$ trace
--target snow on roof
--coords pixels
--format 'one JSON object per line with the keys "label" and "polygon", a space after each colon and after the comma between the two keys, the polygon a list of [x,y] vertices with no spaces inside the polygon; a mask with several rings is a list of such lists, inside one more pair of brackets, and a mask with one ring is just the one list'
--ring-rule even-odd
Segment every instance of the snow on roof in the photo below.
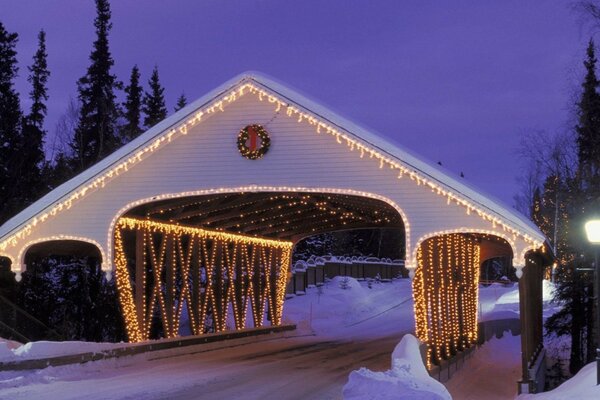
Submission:
{"label": "snow on roof", "polygon": [[0,229],[0,242],[41,214],[67,198],[80,187],[89,183],[142,148],[154,141],[160,135],[184,121],[198,110],[224,94],[247,83],[251,83],[314,116],[327,122],[360,141],[397,160],[458,195],[485,209],[539,242],[545,242],[545,237],[536,226],[523,215],[462,181],[457,180],[441,169],[399,146],[388,141],[372,130],[364,128],[348,120],[333,112],[328,108],[267,76],[256,72],[247,72],[237,76],[165,119],[129,143],[125,145],[104,159],[53,190],[2,225]]}

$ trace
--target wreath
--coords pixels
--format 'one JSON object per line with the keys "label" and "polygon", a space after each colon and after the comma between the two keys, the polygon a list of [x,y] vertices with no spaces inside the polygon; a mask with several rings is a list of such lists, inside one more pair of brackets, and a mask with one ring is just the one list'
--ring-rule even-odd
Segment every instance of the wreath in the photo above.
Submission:
{"label": "wreath", "polygon": [[[246,158],[252,160],[260,159],[268,152],[270,145],[270,138],[267,132],[261,125],[254,124],[244,127],[239,133],[237,141],[238,149],[241,155]],[[259,140],[261,144],[258,144]]]}

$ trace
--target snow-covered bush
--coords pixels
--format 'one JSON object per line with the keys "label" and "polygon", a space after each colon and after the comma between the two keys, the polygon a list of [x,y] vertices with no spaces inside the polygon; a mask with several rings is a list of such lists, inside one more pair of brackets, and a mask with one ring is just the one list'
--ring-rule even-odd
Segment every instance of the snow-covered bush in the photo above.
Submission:
{"label": "snow-covered bush", "polygon": [[349,277],[347,276],[343,276],[339,283],[340,288],[346,290],[351,288],[350,283]]}

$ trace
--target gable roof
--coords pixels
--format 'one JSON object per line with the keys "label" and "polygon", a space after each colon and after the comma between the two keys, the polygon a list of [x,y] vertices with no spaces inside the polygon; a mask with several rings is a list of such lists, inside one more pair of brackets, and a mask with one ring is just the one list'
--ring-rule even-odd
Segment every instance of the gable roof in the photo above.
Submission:
{"label": "gable roof", "polygon": [[[382,161],[417,179],[418,183],[423,182],[436,189],[451,200],[466,206],[469,212],[472,209],[490,221],[497,222],[540,244],[545,241],[545,237],[534,224],[518,212],[476,189],[462,180],[458,180],[442,170],[407,150],[386,140],[379,135],[340,116],[329,109],[280,83],[259,73],[249,72],[237,76],[170,116],[104,159],[55,189],[0,226],[0,243],[31,224],[36,225],[40,216],[56,208],[62,210],[64,204],[85,195],[87,185],[95,187],[100,182],[104,185],[103,175],[117,167],[125,161],[140,157],[141,149],[145,149],[165,139],[164,135],[179,126],[200,110],[205,108],[216,101],[229,93],[235,96],[235,90],[248,85],[274,97],[288,106],[288,116],[291,107],[293,113],[325,122],[316,124],[332,130],[340,142],[340,136],[350,144],[358,143],[366,152],[375,151]],[[78,192],[83,186],[85,190]]]}

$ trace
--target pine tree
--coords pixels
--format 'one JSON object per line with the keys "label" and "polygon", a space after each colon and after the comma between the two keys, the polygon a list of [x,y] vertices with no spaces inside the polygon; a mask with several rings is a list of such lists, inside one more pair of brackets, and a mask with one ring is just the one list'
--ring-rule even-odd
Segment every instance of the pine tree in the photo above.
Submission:
{"label": "pine tree", "polygon": [[47,114],[47,108],[44,102],[48,100],[47,87],[47,82],[50,75],[47,64],[46,41],[46,35],[44,30],[41,30],[38,35],[38,49],[33,58],[33,64],[28,68],[30,73],[28,81],[32,86],[31,90],[29,94],[32,101],[31,109],[28,118],[30,124],[36,126],[38,129],[43,130],[44,121]]}
{"label": "pine tree", "polygon": [[161,85],[159,79],[158,69],[155,65],[149,83],[150,91],[144,93],[143,110],[146,115],[144,122],[145,126],[149,128],[155,125],[166,117],[167,113],[164,96],[164,89]]}
{"label": "pine tree", "polygon": [[21,124],[22,118],[19,97],[13,86],[18,70],[15,50],[18,39],[18,34],[8,32],[0,21],[0,206],[0,223],[6,221],[13,213],[18,206],[16,181],[19,177],[19,151],[23,145]]}
{"label": "pine tree", "polygon": [[29,68],[28,82],[32,85],[29,94],[32,104],[29,114],[23,120],[23,135],[24,145],[21,151],[21,177],[18,182],[22,207],[29,205],[48,190],[48,186],[44,183],[45,179],[42,175],[44,167],[45,157],[43,145],[46,132],[44,128],[44,122],[47,112],[45,103],[48,99],[47,88],[47,82],[50,75],[47,65],[47,59],[45,34],[43,30],[38,33],[38,48],[33,58],[33,63]]}
{"label": "pine tree", "polygon": [[90,56],[91,64],[88,68],[86,75],[78,80],[78,97],[81,104],[80,116],[71,147],[73,151],[72,163],[74,172],[78,172],[92,165],[114,151],[120,144],[117,132],[117,120],[120,112],[116,99],[115,90],[120,89],[122,85],[110,71],[114,63],[109,48],[108,34],[112,26],[110,20],[111,14],[108,0],[96,0],[97,15],[94,22],[97,37],[93,44],[93,49]]}
{"label": "pine tree", "polygon": [[578,152],[577,171],[571,175],[550,174],[546,180],[539,213],[536,217],[536,222],[540,228],[553,242],[558,269],[557,284],[554,301],[561,305],[561,309],[548,319],[545,324],[548,334],[567,335],[571,337],[571,351],[569,363],[570,372],[574,374],[584,365],[594,359],[596,343],[594,331],[594,305],[592,257],[583,234],[582,226],[590,210],[600,210],[600,191],[597,184],[600,168],[600,97],[597,92],[599,84],[595,72],[596,61],[593,41],[590,41],[587,50],[587,57],[584,63],[586,70],[581,98],[577,104],[579,120],[576,127]]}
{"label": "pine tree", "polygon": [[121,137],[123,142],[126,143],[134,139],[144,131],[140,128],[141,118],[142,95],[143,90],[139,83],[140,73],[136,64],[132,69],[130,77],[129,85],[125,87],[126,96],[126,100],[123,104],[124,110],[125,124],[121,130]]}
{"label": "pine tree", "polygon": [[177,100],[176,107],[175,105],[174,111],[176,112],[184,108],[187,104],[187,99],[184,93],[182,93],[180,97]]}
{"label": "pine tree", "polygon": [[600,83],[596,75],[596,62],[594,42],[590,39],[587,49],[587,58],[584,62],[586,73],[584,81],[582,84],[583,90],[578,106],[578,115],[579,121],[576,128],[578,149],[579,167],[584,183],[593,184],[600,173],[600,96],[597,91],[598,87]]}

